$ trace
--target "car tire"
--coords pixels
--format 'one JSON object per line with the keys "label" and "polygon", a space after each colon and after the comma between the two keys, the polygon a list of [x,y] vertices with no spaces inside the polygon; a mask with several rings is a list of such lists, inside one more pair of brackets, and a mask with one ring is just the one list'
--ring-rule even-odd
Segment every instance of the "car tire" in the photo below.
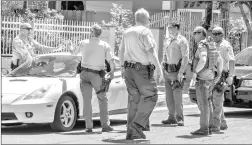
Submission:
{"label": "car tire", "polygon": [[[57,104],[54,117],[54,120],[52,124],[50,124],[51,128],[56,131],[60,132],[64,132],[72,130],[75,125],[77,118],[77,112],[76,105],[74,101],[71,97],[67,96],[62,96],[64,97],[61,97]],[[70,108],[71,111],[69,111],[67,107],[71,107]],[[66,121],[70,123],[68,124],[63,125],[67,122]],[[64,114],[64,111],[68,111],[66,112]],[[62,121],[62,119],[64,122],[64,124]],[[65,107],[65,108],[63,107],[64,105]],[[70,119],[70,121],[68,120]]]}

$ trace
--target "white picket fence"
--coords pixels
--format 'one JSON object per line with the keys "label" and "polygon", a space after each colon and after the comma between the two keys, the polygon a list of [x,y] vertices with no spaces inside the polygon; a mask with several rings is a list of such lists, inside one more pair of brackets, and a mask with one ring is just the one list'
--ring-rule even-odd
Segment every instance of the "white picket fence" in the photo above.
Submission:
{"label": "white picket fence", "polygon": [[[47,46],[56,47],[67,40],[70,40],[76,45],[78,41],[89,38],[90,36],[90,29],[94,22],[79,21],[67,20],[43,19],[35,19],[32,24],[34,28],[34,36],[35,40],[36,40],[42,44]],[[21,18],[9,17],[2,17],[1,46],[1,55],[4,56],[8,56],[12,54],[12,42],[15,37],[19,34],[19,27],[22,21]],[[65,49],[61,51],[68,51]]]}

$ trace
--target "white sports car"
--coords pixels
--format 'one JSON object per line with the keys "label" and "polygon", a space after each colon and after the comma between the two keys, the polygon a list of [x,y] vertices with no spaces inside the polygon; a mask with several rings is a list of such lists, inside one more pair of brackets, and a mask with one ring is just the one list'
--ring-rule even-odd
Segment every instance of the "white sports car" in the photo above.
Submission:
{"label": "white sports car", "polygon": [[[57,131],[70,131],[74,126],[77,119],[83,119],[83,97],[80,90],[80,79],[78,74],[76,74],[76,68],[81,59],[81,56],[73,56],[68,53],[58,53],[54,54],[47,54],[39,55],[32,63],[28,63],[23,64],[6,76],[2,77],[2,125],[17,123],[51,123],[51,128]],[[125,113],[127,108],[128,96],[126,86],[121,76],[121,73],[118,69],[115,73],[115,77],[110,84],[109,92],[107,94],[110,114],[121,113]],[[93,116],[99,116],[99,105],[94,89],[93,92],[92,100],[93,112]],[[119,60],[116,60],[116,65],[120,68]]]}

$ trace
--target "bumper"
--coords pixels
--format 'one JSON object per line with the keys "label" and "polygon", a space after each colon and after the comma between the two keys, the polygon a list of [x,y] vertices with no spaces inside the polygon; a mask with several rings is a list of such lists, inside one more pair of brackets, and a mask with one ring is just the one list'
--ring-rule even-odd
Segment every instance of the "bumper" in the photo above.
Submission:
{"label": "bumper", "polygon": [[[2,112],[1,116],[2,120],[2,124],[21,123],[52,123],[54,119],[54,114],[56,106],[56,103],[41,103],[39,104],[14,104],[16,105],[10,104],[12,105],[6,104],[2,104]],[[32,113],[32,116],[31,117],[27,117],[26,112],[28,112]]]}

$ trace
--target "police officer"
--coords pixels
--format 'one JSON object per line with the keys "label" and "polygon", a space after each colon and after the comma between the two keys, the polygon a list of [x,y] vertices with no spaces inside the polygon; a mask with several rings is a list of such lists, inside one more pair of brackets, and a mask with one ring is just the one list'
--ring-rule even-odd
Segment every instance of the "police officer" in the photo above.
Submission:
{"label": "police officer", "polygon": [[194,32],[193,32],[195,40],[198,44],[196,51],[193,54],[194,59],[193,57],[192,68],[193,74],[192,81],[196,81],[195,85],[197,101],[198,106],[200,110],[200,129],[197,130],[193,132],[191,132],[191,134],[196,135],[208,135],[210,134],[209,130],[212,124],[211,122],[210,124],[210,115],[212,112],[212,106],[210,96],[210,88],[212,87],[213,83],[217,82],[221,74],[223,62],[221,57],[218,52],[213,45],[213,43],[209,43],[206,39],[206,29],[200,26],[197,26],[194,30]]}
{"label": "police officer", "polygon": [[168,28],[169,34],[168,38],[165,39],[163,53],[163,59],[162,64],[165,74],[165,78],[166,98],[166,102],[169,112],[169,116],[167,120],[163,120],[162,123],[165,124],[178,124],[178,126],[184,126],[183,106],[182,95],[184,81],[183,80],[184,74],[186,69],[188,65],[189,55],[189,45],[187,39],[179,33],[180,25],[178,22],[174,21],[173,22],[169,24]]}
{"label": "police officer", "polygon": [[224,130],[228,128],[224,114],[223,105],[225,88],[226,88],[224,84],[225,82],[229,86],[233,84],[233,78],[235,70],[235,61],[233,49],[231,45],[228,41],[223,38],[224,36],[224,32],[223,28],[219,27],[215,27],[212,31],[212,35],[215,42],[216,47],[222,57],[223,61],[223,71],[220,79],[213,89],[213,103],[214,107],[213,112],[213,132],[217,132],[221,130]]}
{"label": "police officer", "polygon": [[32,38],[31,37],[33,28],[32,27],[29,23],[22,23],[20,26],[20,34],[14,38],[13,43],[12,56],[11,69],[13,70],[19,66],[20,65],[27,61],[31,61],[35,56],[35,51],[46,52],[51,52],[62,49],[62,45],[61,45],[58,47],[50,47],[42,45],[36,41]]}
{"label": "police officer", "polygon": [[[105,90],[102,90],[106,77],[107,78],[113,79],[114,77],[115,66],[114,61],[114,57],[109,44],[107,42],[103,41],[99,38],[102,32],[102,27],[96,24],[91,27],[91,38],[79,42],[78,46],[74,49],[72,46],[71,41],[69,44],[71,49],[70,52],[75,55],[79,53],[82,55],[81,66],[80,80],[81,78],[80,86],[84,100],[84,117],[86,124],[86,132],[92,132],[93,125],[92,116],[92,87],[95,90],[99,101],[100,117],[102,128],[102,132],[108,132],[114,130],[110,125],[109,115],[108,110],[108,101]],[[105,75],[105,62],[104,64],[105,58],[109,62],[111,71]]]}
{"label": "police officer", "polygon": [[128,92],[129,104],[128,103],[127,132],[126,139],[135,139],[146,138],[145,134],[144,134],[142,129],[147,125],[149,118],[156,104],[158,98],[156,81],[159,77],[159,81],[163,80],[163,75],[161,66],[158,60],[156,50],[156,44],[152,33],[148,27],[150,18],[149,13],[143,8],[138,10],[135,14],[135,19],[136,25],[126,30],[123,35],[122,41],[120,47],[120,51],[119,58],[122,66],[122,70]]}

